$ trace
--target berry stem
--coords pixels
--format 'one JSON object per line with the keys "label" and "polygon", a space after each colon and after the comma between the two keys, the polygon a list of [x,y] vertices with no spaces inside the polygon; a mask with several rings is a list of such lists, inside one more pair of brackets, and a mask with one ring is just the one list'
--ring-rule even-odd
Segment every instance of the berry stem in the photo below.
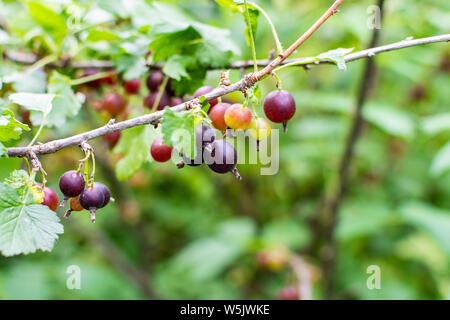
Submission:
{"label": "berry stem", "polygon": [[71,80],[70,83],[71,86],[79,85],[96,80],[104,78],[108,76],[116,74],[116,71],[106,71],[104,72],[100,72],[87,76],[76,79]]}
{"label": "berry stem", "polygon": [[252,50],[252,54],[254,65],[254,72],[258,72],[258,69],[256,55],[256,51],[255,47],[254,38],[253,32],[250,20],[250,17],[248,9],[247,0],[244,0],[244,5],[246,14],[246,18],[248,27],[251,45]]}
{"label": "berry stem", "polygon": [[166,76],[165,77],[159,88],[159,90],[156,98],[154,102],[152,107],[151,112],[152,113],[156,111],[161,100],[163,94],[167,85],[169,78],[170,77]]}
{"label": "berry stem", "polygon": [[274,39],[276,46],[278,55],[279,53],[280,55],[283,51],[282,45],[279,39],[279,37],[275,27],[271,19],[267,13],[261,7],[255,3],[251,3],[256,9],[260,11],[265,18],[269,24],[271,28]]}
{"label": "berry stem", "polygon": [[31,170],[31,169],[28,159],[26,157],[22,157],[23,161],[24,159],[27,166],[27,171],[30,176]]}
{"label": "berry stem", "polygon": [[90,182],[90,186],[93,187],[93,184],[95,180],[95,174],[96,164],[95,159],[94,152],[89,151],[92,159],[92,165],[93,167],[91,173]]}
{"label": "berry stem", "polygon": [[276,86],[279,92],[280,91],[282,90],[282,82],[278,75],[274,70],[272,73],[272,75],[276,80]]}
{"label": "berry stem", "polygon": [[27,147],[31,147],[36,141],[42,131],[44,124],[46,120],[46,114],[44,113],[42,118],[41,123],[38,130],[35,135],[31,141],[27,146]]}

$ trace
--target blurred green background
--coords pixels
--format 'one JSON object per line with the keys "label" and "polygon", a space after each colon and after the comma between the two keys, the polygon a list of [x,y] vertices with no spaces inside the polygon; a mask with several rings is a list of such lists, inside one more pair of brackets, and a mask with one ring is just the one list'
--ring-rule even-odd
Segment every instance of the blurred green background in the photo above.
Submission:
{"label": "blurred green background", "polygon": [[[290,122],[287,134],[280,134],[280,171],[274,176],[261,176],[258,165],[238,165],[243,179],[240,183],[231,175],[216,175],[204,166],[179,170],[171,163],[148,163],[130,179],[120,182],[115,178],[114,165],[118,157],[108,150],[100,138],[93,141],[100,169],[97,179],[109,185],[117,202],[99,212],[96,224],[90,224],[87,212],[73,213],[71,219],[63,221],[65,231],[51,252],[8,258],[0,257],[0,299],[154,299],[275,299],[282,288],[298,283],[289,264],[283,264],[284,255],[299,255],[306,261],[312,276],[311,284],[315,300],[325,297],[320,233],[315,228],[320,201],[336,169],[348,131],[365,60],[348,63],[346,72],[331,65],[312,66],[310,72],[300,68],[285,69],[279,73],[284,87],[295,96],[298,112]],[[350,172],[349,187],[340,210],[336,235],[338,246],[335,295],[339,298],[362,299],[450,299],[450,156],[449,69],[450,51],[447,43],[439,43],[386,53],[376,56],[377,71],[375,84],[364,110],[364,127]],[[443,0],[386,0],[385,16],[380,33],[380,45],[402,40],[410,36],[425,37],[449,32],[450,2]],[[370,41],[372,31],[367,28],[367,8],[373,1],[344,1],[338,15],[333,16],[292,57],[313,56],[336,47],[364,49]],[[283,45],[287,47],[327,9],[332,1],[258,0],[258,4],[268,12],[277,28]],[[207,0],[165,1],[176,6],[198,21],[230,30],[234,41],[242,52],[232,60],[251,59],[251,52],[245,41],[243,17]],[[49,185],[59,192],[57,184],[59,175],[75,166],[82,153],[74,146],[54,154],[39,157],[48,173]],[[79,115],[60,129],[45,130],[39,141],[47,141],[91,129],[105,121],[86,104]],[[274,45],[268,24],[260,17],[256,38],[257,58],[265,59]],[[7,25],[27,17],[26,9],[19,13],[17,1],[0,1],[0,15],[14,9],[14,14],[2,16]],[[70,290],[66,288],[67,268],[77,264],[81,269],[81,290]],[[368,290],[366,268],[377,264],[381,269],[381,290]],[[279,253],[281,266],[266,268],[259,266],[257,256],[262,252]],[[1,180],[22,165],[21,160],[1,158],[0,163]],[[60,6],[81,5],[96,6],[96,1],[52,1]],[[204,83],[216,86],[220,71],[210,71]],[[274,80],[268,79],[262,82],[263,96],[274,89]],[[128,19],[119,18],[106,27],[129,23]],[[239,71],[231,71],[232,82],[239,79]],[[238,93],[229,99],[242,99]]]}

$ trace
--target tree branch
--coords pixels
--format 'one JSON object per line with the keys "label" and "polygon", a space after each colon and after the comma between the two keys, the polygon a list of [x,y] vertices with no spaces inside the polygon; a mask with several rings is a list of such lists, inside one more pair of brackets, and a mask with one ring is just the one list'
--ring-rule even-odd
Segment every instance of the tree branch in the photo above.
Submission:
{"label": "tree branch", "polygon": [[[8,148],[8,157],[17,157],[25,155],[27,152],[32,151],[36,154],[46,154],[53,153],[66,147],[74,145],[79,145],[82,141],[86,141],[109,133],[123,130],[140,125],[151,124],[155,124],[159,122],[164,112],[165,111],[159,111],[117,123],[109,123],[102,127],[64,139],[55,140],[47,143],[30,147],[22,147]],[[344,0],[337,0],[314,24],[311,28],[310,28],[284,52],[263,69],[253,74],[249,74],[239,81],[229,86],[223,86],[205,95],[206,100],[209,101],[235,91],[244,91],[248,88],[253,86],[255,83],[268,74],[291,54],[307,39],[332,15],[337,12],[337,9]],[[194,104],[200,103],[200,100],[197,98],[173,107],[171,109],[176,112],[187,110]]]}
{"label": "tree branch", "polygon": [[[364,55],[370,58],[366,60],[364,72],[358,93],[354,116],[344,149],[339,162],[339,168],[336,185],[333,185],[333,192],[328,196],[326,193],[324,199],[319,215],[323,220],[323,229],[325,243],[324,248],[323,266],[325,285],[325,298],[330,299],[334,297],[335,274],[335,269],[337,254],[337,249],[335,233],[338,222],[338,213],[347,188],[348,182],[349,170],[353,159],[355,146],[358,139],[364,122],[362,114],[362,109],[373,86],[376,67],[373,55],[380,50],[387,51],[392,50],[392,48],[402,48],[409,45],[411,41],[405,41],[396,46],[389,45],[373,49],[362,50],[357,56]],[[371,48],[377,44],[379,37],[379,29],[374,28],[369,46],[367,47]],[[378,0],[378,7],[380,8],[381,18],[383,17],[383,10],[384,0]],[[418,39],[414,43],[428,43],[423,39]]]}

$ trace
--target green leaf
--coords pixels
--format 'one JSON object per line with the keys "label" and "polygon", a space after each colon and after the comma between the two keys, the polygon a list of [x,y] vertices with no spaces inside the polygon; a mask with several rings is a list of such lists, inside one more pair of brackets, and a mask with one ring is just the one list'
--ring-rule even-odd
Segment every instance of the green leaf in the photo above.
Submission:
{"label": "green leaf", "polygon": [[67,29],[66,22],[63,16],[59,13],[54,12],[53,10],[45,6],[41,2],[27,1],[28,8],[33,19],[44,29],[54,36],[57,40],[61,40],[67,33]]}
{"label": "green leaf", "polygon": [[330,60],[334,62],[340,70],[345,70],[346,68],[346,64],[344,58],[344,56],[353,51],[353,48],[339,48],[337,49],[331,50],[327,52],[320,54],[316,57],[316,61],[325,60]]}
{"label": "green leaf", "polygon": [[116,174],[119,180],[124,180],[130,178],[133,174],[137,172],[144,163],[151,160],[150,152],[150,148],[153,141],[157,136],[156,131],[152,126],[147,125],[143,126],[139,126],[122,131],[121,138],[118,144],[114,149],[114,153],[120,153],[125,156],[116,164]]}
{"label": "green leaf", "polygon": [[[28,131],[31,129],[28,126],[18,121],[14,118],[14,114],[10,109],[0,108],[0,141],[7,141],[13,139],[18,139],[20,136],[23,130]],[[4,145],[1,145],[3,148],[4,150]]]}
{"label": "green leaf", "polygon": [[432,237],[450,254],[450,211],[439,209],[424,203],[416,202],[410,202],[412,203],[407,203],[400,207],[399,211],[406,222],[415,226],[419,229],[426,231]]}
{"label": "green leaf", "polygon": [[363,115],[366,120],[380,128],[382,130],[392,135],[409,139],[413,138],[415,134],[415,125],[414,120],[410,114],[400,110],[384,104],[378,103],[372,102],[374,103],[368,103],[366,107],[363,111]]}
{"label": "green leaf", "polygon": [[234,0],[215,0],[217,3],[223,7],[232,9],[236,7],[237,4],[236,3]]}
{"label": "green leaf", "polygon": [[52,249],[59,234],[63,233],[63,227],[59,222],[57,215],[46,206],[40,204],[36,204],[36,198],[32,196],[24,200],[28,192],[25,192],[29,186],[19,182],[21,180],[15,179],[15,182],[11,184],[5,183],[0,183],[0,250],[4,256],[9,256],[32,253],[37,250],[48,251]]}
{"label": "green leaf", "polygon": [[29,110],[38,111],[42,112],[46,116],[51,112],[52,108],[52,102],[55,97],[55,94],[48,94],[26,93],[14,93],[9,96],[9,98],[12,102],[20,105],[24,107]]}
{"label": "green leaf", "polygon": [[307,245],[309,241],[311,236],[309,230],[302,224],[297,221],[283,220],[269,223],[264,228],[262,236],[262,240],[269,245],[285,245],[291,249],[298,249]]}
{"label": "green leaf", "polygon": [[162,122],[161,126],[163,135],[163,140],[165,144],[172,146],[177,150],[185,154],[192,159],[194,159],[196,155],[195,140],[195,133],[194,129],[195,117],[193,113],[189,112],[175,112],[169,108],[166,108],[162,118]]}
{"label": "green leaf", "polygon": [[42,69],[40,69],[30,72],[24,71],[26,72],[17,72],[3,78],[3,82],[8,83],[12,83],[13,87],[16,92],[41,93],[43,93],[46,91],[47,75]]}
{"label": "green leaf", "polygon": [[[84,95],[80,93],[75,94],[72,89],[71,84],[71,80],[70,78],[55,71],[52,72],[48,84],[48,92],[56,95],[52,103],[52,109],[46,118],[46,125],[50,127],[60,127],[64,125],[68,119],[72,118],[77,115],[85,99]],[[34,124],[39,125],[42,120],[42,113],[33,113],[31,119]]]}
{"label": "green leaf", "polygon": [[7,156],[7,150],[5,146],[0,142],[0,157]]}
{"label": "green leaf", "polygon": [[441,132],[448,131],[450,130],[450,113],[442,113],[440,114],[432,115],[424,118],[421,124],[421,128],[425,133],[429,135],[433,135],[437,134]]}
{"label": "green leaf", "polygon": [[442,147],[435,156],[432,162],[430,169],[430,173],[435,176],[438,176],[444,172],[450,169],[450,141]]}
{"label": "green leaf", "polygon": [[[258,9],[250,8],[250,4],[248,4],[248,16],[244,9],[242,11],[246,25],[246,27],[244,31],[247,42],[247,43],[250,47],[252,45],[251,41],[250,30],[252,31],[253,35],[253,40],[254,38],[255,40],[258,23],[258,18],[260,13]],[[243,6],[241,7],[244,8]]]}
{"label": "green leaf", "polygon": [[89,32],[86,40],[91,42],[106,41],[111,41],[118,40],[121,38],[112,32],[107,30],[96,28],[95,29],[91,29]]}
{"label": "green leaf", "polygon": [[191,57],[187,56],[173,55],[175,56],[170,57],[164,67],[163,70],[164,73],[171,78],[176,79],[174,80],[180,81],[182,77],[189,79],[190,79],[190,77],[186,69],[189,65],[191,65],[193,61]]}

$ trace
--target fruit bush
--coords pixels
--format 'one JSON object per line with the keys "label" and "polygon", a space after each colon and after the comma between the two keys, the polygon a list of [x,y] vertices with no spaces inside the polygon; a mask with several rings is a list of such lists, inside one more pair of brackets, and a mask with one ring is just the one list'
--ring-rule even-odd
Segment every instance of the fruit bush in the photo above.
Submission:
{"label": "fruit bush", "polygon": [[[376,1],[370,4],[351,1],[153,1],[16,1],[0,0],[0,242],[0,298],[258,298],[301,299],[324,298],[450,298],[450,175],[449,53],[445,14],[449,9],[447,1]],[[253,144],[262,153],[265,147],[279,155],[279,171],[274,175],[261,175],[262,156],[255,165],[246,161]],[[367,267],[377,264],[382,270],[382,290],[367,290]],[[81,266],[83,289],[66,289],[67,266]],[[382,28],[368,28],[369,4],[377,5]],[[241,133],[249,134],[244,147],[235,142]],[[273,139],[279,131],[279,150]],[[187,137],[176,135],[181,128]]]}

